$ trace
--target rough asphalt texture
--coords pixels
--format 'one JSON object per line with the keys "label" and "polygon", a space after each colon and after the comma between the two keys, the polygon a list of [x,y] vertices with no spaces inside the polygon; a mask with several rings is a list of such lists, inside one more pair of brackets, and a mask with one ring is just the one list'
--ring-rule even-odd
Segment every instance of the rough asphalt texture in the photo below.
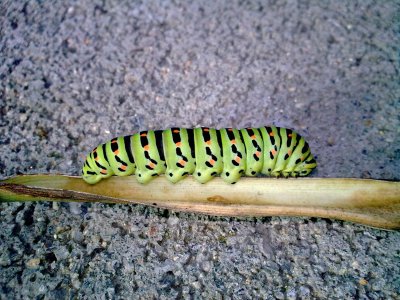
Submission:
{"label": "rough asphalt texture", "polygon": [[[142,129],[162,129],[173,125],[191,127],[199,126],[236,127],[273,124],[295,128],[308,139],[320,165],[313,176],[370,178],[400,180],[400,61],[400,1],[217,1],[104,1],[4,1],[0,2],[0,173],[2,178],[22,173],[56,173],[79,174],[84,155],[96,145],[115,136],[129,134]],[[297,218],[223,218],[176,212],[136,205],[68,204],[44,203],[0,204],[0,299],[137,299],[249,299],[253,298],[272,299],[400,299],[400,234],[332,220]]]}

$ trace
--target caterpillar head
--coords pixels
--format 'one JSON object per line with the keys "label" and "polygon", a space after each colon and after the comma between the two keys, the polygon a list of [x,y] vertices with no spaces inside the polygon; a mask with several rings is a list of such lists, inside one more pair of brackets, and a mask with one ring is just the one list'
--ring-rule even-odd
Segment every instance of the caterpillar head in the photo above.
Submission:
{"label": "caterpillar head", "polygon": [[317,167],[317,163],[315,159],[311,153],[309,156],[309,157],[295,168],[294,173],[296,173],[291,176],[305,176],[309,175],[312,171],[314,169]]}

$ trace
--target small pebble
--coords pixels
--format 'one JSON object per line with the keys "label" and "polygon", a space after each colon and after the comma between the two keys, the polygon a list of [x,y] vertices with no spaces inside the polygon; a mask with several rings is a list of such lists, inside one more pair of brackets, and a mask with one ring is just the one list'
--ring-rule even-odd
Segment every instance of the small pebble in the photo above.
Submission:
{"label": "small pebble", "polygon": [[36,269],[38,268],[40,263],[40,259],[38,258],[35,258],[31,259],[26,262],[26,266],[31,269]]}

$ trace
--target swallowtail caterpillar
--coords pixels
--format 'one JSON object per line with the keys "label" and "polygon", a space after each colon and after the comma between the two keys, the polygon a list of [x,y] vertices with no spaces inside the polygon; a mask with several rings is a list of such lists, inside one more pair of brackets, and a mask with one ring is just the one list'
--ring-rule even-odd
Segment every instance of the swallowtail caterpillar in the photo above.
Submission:
{"label": "swallowtail caterpillar", "polygon": [[272,126],[267,126],[259,128],[232,129],[234,128],[216,129],[203,127],[191,129],[179,128],[151,131],[144,131],[131,135],[115,138],[108,142],[98,146],[88,154],[82,170],[83,178],[88,184],[94,184],[113,175],[124,176],[134,174],[139,182],[144,184],[150,181],[153,177],[165,173],[167,179],[174,184],[191,173],[199,183],[206,183],[215,176],[220,175],[225,182],[233,184],[237,182],[241,176],[256,176],[260,174],[277,177],[281,176],[286,177],[307,176],[317,165],[306,140],[293,130]]}

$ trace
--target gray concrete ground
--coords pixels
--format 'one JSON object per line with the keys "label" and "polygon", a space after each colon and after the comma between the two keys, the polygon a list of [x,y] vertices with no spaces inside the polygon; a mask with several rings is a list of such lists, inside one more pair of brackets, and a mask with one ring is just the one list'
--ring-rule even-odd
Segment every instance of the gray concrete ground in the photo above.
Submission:
{"label": "gray concrete ground", "polygon": [[[71,1],[0,1],[0,169],[2,178],[21,173],[56,173],[79,174],[84,155],[97,144],[115,136],[128,134],[141,129],[159,129],[171,126],[257,126],[273,124],[295,128],[307,138],[319,162],[318,170],[312,176],[370,178],[400,180],[400,83],[399,78],[400,24],[400,1],[192,1]],[[400,234],[333,220],[292,218],[222,218],[175,212],[136,205],[66,204],[53,205],[47,202],[34,204],[0,204],[0,299],[7,299],[252,299],[400,299]]]}

